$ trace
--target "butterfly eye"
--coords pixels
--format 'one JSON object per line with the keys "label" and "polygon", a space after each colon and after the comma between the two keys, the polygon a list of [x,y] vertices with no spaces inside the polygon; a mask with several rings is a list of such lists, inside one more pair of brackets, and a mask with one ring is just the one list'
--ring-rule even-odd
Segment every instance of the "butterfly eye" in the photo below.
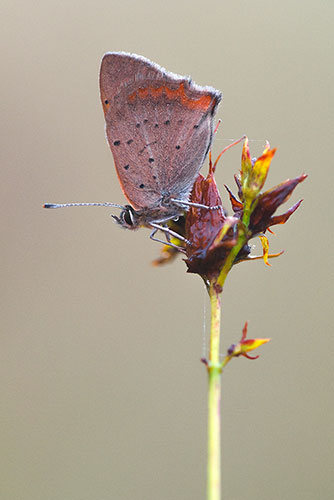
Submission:
{"label": "butterfly eye", "polygon": [[127,206],[121,215],[121,219],[129,226],[133,226],[135,223],[133,211],[132,207],[129,207]]}

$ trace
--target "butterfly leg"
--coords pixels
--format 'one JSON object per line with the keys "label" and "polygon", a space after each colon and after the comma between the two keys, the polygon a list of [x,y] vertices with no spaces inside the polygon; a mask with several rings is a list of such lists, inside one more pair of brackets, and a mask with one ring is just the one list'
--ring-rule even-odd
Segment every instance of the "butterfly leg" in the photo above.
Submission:
{"label": "butterfly leg", "polygon": [[172,199],[170,200],[177,204],[178,204],[181,206],[188,206],[197,208],[201,208],[209,210],[214,210],[223,209],[222,205],[213,206],[209,206],[202,204],[184,201],[182,200]]}
{"label": "butterfly leg", "polygon": [[186,238],[170,229],[170,228],[158,224],[152,223],[150,223],[151,226],[156,229],[164,232],[169,235],[182,241],[188,245],[191,245],[190,241],[186,239]]}
{"label": "butterfly leg", "polygon": [[185,251],[183,248],[172,243],[169,239],[167,233],[166,234],[167,241],[164,241],[157,238],[155,238],[155,235],[160,228],[154,228],[150,234],[150,239],[153,239],[151,240],[156,241],[162,243],[162,244],[170,246],[184,253]]}

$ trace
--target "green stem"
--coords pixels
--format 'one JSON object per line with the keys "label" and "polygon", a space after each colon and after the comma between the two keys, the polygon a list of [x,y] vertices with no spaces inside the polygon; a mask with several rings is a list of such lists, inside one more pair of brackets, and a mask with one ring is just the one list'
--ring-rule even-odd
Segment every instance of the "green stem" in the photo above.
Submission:
{"label": "green stem", "polygon": [[217,280],[217,285],[221,287],[222,288],[226,279],[228,273],[232,267],[235,260],[239,252],[247,241],[246,237],[239,237],[237,244],[232,248],[228,256],[225,261],[224,265]]}
{"label": "green stem", "polygon": [[209,291],[211,306],[211,324],[210,345],[208,367],[208,438],[207,495],[207,500],[220,500],[221,496],[221,450],[220,427],[221,423],[220,412],[221,384],[221,364],[219,360],[220,338],[220,329],[221,301],[220,294],[215,287],[211,285]]}
{"label": "green stem", "polygon": [[[219,358],[220,346],[221,295],[222,290],[227,276],[238,254],[247,241],[247,235],[251,211],[249,206],[244,214],[243,219],[238,232],[238,240],[228,255],[217,279],[210,283],[209,292],[211,307],[211,325],[209,355],[209,359],[207,364],[208,372],[208,451],[207,478],[207,500],[221,500],[221,417],[220,413],[221,391],[221,376],[223,365]],[[229,361],[226,357],[225,364]]]}
{"label": "green stem", "polygon": [[251,215],[251,210],[247,209],[244,213],[241,225],[239,227],[239,231],[237,243],[233,247],[228,255],[217,279],[217,285],[222,288],[226,279],[227,275],[231,269],[238,254],[243,247],[247,242],[247,235],[250,217]]}

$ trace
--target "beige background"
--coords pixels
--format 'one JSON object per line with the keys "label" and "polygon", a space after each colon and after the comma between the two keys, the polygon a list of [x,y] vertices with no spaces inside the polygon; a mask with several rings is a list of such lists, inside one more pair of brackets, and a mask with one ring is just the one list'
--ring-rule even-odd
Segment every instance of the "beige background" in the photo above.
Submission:
{"label": "beige background", "polygon": [[[191,75],[197,83],[214,85],[225,93],[219,114],[223,121],[214,146],[215,154],[244,132],[250,137],[253,156],[260,154],[265,138],[278,148],[266,187],[307,171],[309,178],[294,193],[289,206],[303,196],[304,204],[285,226],[277,227],[277,237],[270,237],[272,251],[287,250],[269,269],[261,262],[238,265],[229,276],[224,296],[222,352],[239,337],[244,320],[250,320],[249,337],[271,336],[272,342],[261,349],[259,361],[235,360],[227,369],[223,384],[223,499],[323,500],[332,498],[333,469],[332,324],[332,260],[333,138],[333,1],[185,1],[180,0],[27,2],[11,0],[2,11],[2,101],[4,109],[1,128],[3,142],[1,211],[3,312],[0,341],[1,427],[1,500],[203,500],[205,496],[206,428],[206,372],[198,360],[203,354],[203,324],[205,295],[200,278],[186,274],[182,261],[158,270],[149,265],[160,245],[149,240],[148,231],[126,232],[113,225],[108,209],[77,209],[42,211],[44,201],[124,201],[104,134],[104,121],[98,94],[98,73],[101,56],[108,50],[124,50],[143,54],[174,72]],[[240,167],[240,146],[226,155],[217,172],[218,185],[233,184],[233,174]]]}

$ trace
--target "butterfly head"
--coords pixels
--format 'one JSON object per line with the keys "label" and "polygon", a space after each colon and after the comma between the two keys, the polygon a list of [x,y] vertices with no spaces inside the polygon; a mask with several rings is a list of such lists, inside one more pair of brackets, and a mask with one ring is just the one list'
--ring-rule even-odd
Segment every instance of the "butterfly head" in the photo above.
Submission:
{"label": "butterfly head", "polygon": [[118,224],[122,227],[128,229],[135,229],[139,228],[140,224],[140,218],[135,210],[129,205],[125,205],[122,210],[119,217],[114,215],[112,215],[112,217],[116,222]]}

